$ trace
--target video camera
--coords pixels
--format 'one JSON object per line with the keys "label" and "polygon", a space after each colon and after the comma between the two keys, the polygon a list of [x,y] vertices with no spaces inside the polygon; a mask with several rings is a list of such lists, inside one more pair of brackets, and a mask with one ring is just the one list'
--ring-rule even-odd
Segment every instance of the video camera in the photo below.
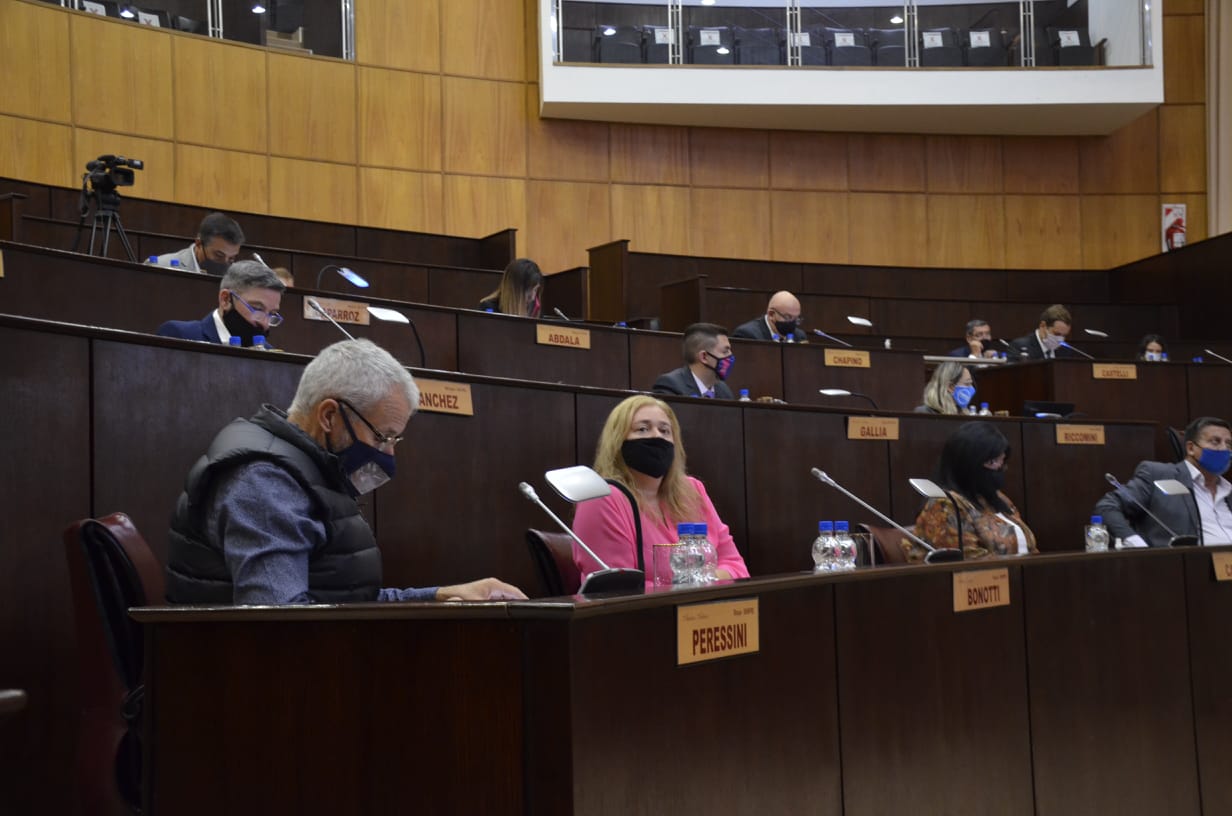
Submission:
{"label": "video camera", "polygon": [[85,178],[95,191],[109,191],[121,186],[133,186],[135,177],[134,171],[143,169],[143,161],[107,154],[87,163]]}

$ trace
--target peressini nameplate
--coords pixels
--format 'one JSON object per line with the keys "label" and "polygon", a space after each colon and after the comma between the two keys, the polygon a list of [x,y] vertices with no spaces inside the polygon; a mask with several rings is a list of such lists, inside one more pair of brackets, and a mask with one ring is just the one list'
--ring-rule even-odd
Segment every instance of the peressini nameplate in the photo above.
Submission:
{"label": "peressini nameplate", "polygon": [[737,600],[677,606],[678,665],[682,665],[759,652],[759,600],[755,597]]}

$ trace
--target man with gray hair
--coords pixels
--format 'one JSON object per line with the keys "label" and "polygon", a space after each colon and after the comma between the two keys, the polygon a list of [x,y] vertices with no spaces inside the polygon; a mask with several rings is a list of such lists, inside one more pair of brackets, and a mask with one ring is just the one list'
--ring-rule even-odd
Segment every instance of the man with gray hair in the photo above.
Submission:
{"label": "man with gray hair", "polygon": [[392,601],[524,599],[524,593],[494,577],[454,586],[413,589],[382,588],[381,558],[374,536],[355,499],[387,482],[395,473],[394,451],[418,403],[419,391],[409,372],[384,350],[367,340],[350,340],[328,346],[304,370],[290,408],[286,412],[267,404],[250,419],[235,419],[219,433],[189,473],[172,518],[167,571],[167,600],[174,604],[287,604]]}
{"label": "man with gray hair", "polygon": [[247,260],[233,263],[221,280],[218,296],[218,308],[199,321],[168,321],[159,326],[156,335],[198,341],[231,344],[233,337],[238,337],[240,346],[253,346],[256,336],[268,337],[271,330],[281,324],[283,319],[279,311],[282,294],[286,287],[270,268],[257,261]]}
{"label": "man with gray hair", "polygon": [[237,222],[223,213],[215,212],[206,216],[201,222],[194,242],[183,250],[158,256],[148,262],[154,265],[222,276],[237,258],[245,237]]}

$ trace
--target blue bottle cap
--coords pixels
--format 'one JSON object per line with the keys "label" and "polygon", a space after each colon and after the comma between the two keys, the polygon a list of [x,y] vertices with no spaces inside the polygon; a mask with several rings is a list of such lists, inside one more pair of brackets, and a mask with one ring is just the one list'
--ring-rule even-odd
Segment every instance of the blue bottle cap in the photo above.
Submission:
{"label": "blue bottle cap", "polygon": [[242,340],[239,336],[233,335],[229,338],[229,345],[238,347],[242,346]]}
{"label": "blue bottle cap", "polygon": [[266,339],[264,335],[254,335],[252,345],[255,347],[263,347],[266,343]]}
{"label": "blue bottle cap", "polygon": [[158,256],[156,255],[150,255],[147,260],[151,263],[155,263],[157,260]]}
{"label": "blue bottle cap", "polygon": [[836,532],[849,532],[849,525],[847,521],[836,521],[834,524],[834,528]]}
{"label": "blue bottle cap", "polygon": [[692,525],[688,523],[677,523],[677,533],[678,537],[681,537],[692,534]]}
{"label": "blue bottle cap", "polygon": [[707,524],[703,523],[695,523],[693,526],[693,531],[694,535],[706,536],[708,531]]}
{"label": "blue bottle cap", "polygon": [[1103,524],[1102,516],[1098,515],[1092,515],[1090,524]]}
{"label": "blue bottle cap", "polygon": [[739,393],[741,397],[748,396],[749,394],[749,389],[740,389]]}
{"label": "blue bottle cap", "polygon": [[833,532],[833,522],[829,521],[819,521],[818,526],[819,532]]}
{"label": "blue bottle cap", "polygon": [[173,267],[180,267],[181,265],[179,260],[177,259],[171,259],[169,264]]}

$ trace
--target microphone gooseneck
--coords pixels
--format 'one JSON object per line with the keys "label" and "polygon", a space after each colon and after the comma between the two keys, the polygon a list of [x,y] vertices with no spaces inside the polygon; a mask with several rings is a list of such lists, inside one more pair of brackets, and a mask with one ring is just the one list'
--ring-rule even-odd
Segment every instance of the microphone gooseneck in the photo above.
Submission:
{"label": "microphone gooseneck", "polygon": [[1134,504],[1152,519],[1174,539],[1181,538],[1174,530],[1167,525],[1133,496],[1111,473],[1105,473],[1104,478],[1115,488],[1117,493],[1126,497]]}
{"label": "microphone gooseneck", "polygon": [[853,348],[853,344],[849,343],[831,335],[819,329],[813,329],[812,331],[814,335],[821,337],[849,348]]}
{"label": "microphone gooseneck", "polygon": [[1067,342],[1062,341],[1059,345],[1077,353],[1088,359],[1095,360],[1094,356],[1078,348]]}
{"label": "microphone gooseneck", "polygon": [[570,318],[558,307],[553,307],[553,313],[564,321],[570,322]]}
{"label": "microphone gooseneck", "polygon": [[306,297],[306,301],[310,307],[322,315],[340,331],[344,335],[351,340],[357,339],[340,325],[319,303],[314,297]]}
{"label": "microphone gooseneck", "polygon": [[[929,554],[925,561],[935,553],[945,552],[937,549],[883,513],[843,487],[825,472],[814,466],[810,472],[818,480],[838,490],[913,541],[926,549]],[[937,560],[957,560],[950,558],[940,558]]]}
{"label": "microphone gooseneck", "polygon": [[575,542],[605,571],[611,568],[585,544],[540,498],[532,486],[526,482],[522,482],[517,486],[524,496],[539,507]]}
{"label": "microphone gooseneck", "polygon": [[1204,349],[1204,353],[1208,354],[1215,358],[1228,364],[1232,364],[1232,360],[1217,353],[1210,349]]}

